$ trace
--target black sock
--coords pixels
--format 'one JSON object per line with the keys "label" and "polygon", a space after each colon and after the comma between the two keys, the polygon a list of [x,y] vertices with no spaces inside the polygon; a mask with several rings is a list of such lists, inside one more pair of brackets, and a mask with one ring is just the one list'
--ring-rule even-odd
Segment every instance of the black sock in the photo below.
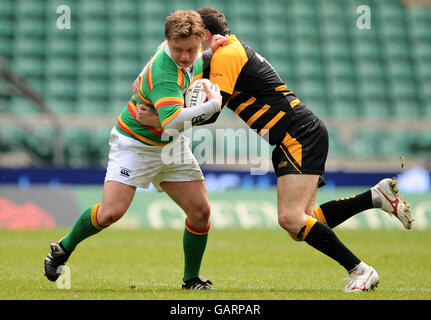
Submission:
{"label": "black sock", "polygon": [[[320,208],[325,220],[327,225],[331,228],[333,228],[357,214],[361,212],[369,209],[374,208],[371,193],[371,189],[361,194],[345,198],[343,198],[327,202],[321,205],[317,208],[315,208],[315,212]],[[318,220],[322,222],[321,217],[320,219],[318,215]]]}
{"label": "black sock", "polygon": [[316,221],[309,231],[304,240],[306,243],[333,259],[339,263],[349,272],[355,268],[361,261],[340,241],[332,230],[328,226],[323,223]]}

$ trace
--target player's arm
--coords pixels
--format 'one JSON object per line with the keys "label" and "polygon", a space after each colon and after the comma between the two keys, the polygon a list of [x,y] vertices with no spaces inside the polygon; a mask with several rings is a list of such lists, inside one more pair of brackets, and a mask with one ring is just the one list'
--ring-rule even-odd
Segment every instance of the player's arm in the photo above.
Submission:
{"label": "player's arm", "polygon": [[[216,122],[221,112],[221,110],[218,112],[217,112],[210,118],[204,121],[197,123],[198,126],[209,124]],[[221,107],[222,109],[224,105],[225,106],[231,95],[225,92],[221,91],[222,99],[222,107]]]}
{"label": "player's arm", "polygon": [[[222,103],[222,98],[218,86],[212,90],[205,84],[204,85],[208,97],[208,101],[194,108],[184,108],[184,102],[181,89],[170,85],[170,89],[166,84],[159,88],[155,87],[150,94],[156,110],[160,125],[164,130],[169,129],[173,129],[180,132],[184,130],[187,122],[193,125],[201,118],[209,116],[219,111]],[[138,104],[137,113],[137,118],[140,123],[147,125],[148,121],[154,121],[154,117],[150,119],[145,119],[145,112],[140,112],[141,107]]]}

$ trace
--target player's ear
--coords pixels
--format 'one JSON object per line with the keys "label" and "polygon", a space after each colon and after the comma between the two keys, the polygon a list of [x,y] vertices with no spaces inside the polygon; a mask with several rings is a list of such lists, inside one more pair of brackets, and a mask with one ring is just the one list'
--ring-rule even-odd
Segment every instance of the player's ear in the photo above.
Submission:
{"label": "player's ear", "polygon": [[205,29],[205,39],[203,40],[207,41],[211,41],[213,36],[209,30],[207,29]]}

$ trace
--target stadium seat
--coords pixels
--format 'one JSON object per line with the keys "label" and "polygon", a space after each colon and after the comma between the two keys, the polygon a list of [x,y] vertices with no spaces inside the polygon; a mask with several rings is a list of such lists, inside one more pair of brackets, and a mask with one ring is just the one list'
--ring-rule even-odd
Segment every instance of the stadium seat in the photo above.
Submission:
{"label": "stadium seat", "polygon": [[42,58],[34,56],[28,56],[25,55],[21,56],[16,56],[13,61],[12,66],[15,71],[19,76],[26,77],[35,77],[42,78],[44,74],[44,63]]}
{"label": "stadium seat", "polygon": [[13,2],[15,2],[15,6],[14,10],[15,10],[17,16],[26,17],[24,18],[33,17],[39,17],[41,18],[45,16],[46,12],[46,1],[42,0],[17,0]]}
{"label": "stadium seat", "polygon": [[90,77],[103,78],[108,76],[108,61],[104,59],[100,59],[96,57],[83,57],[77,61],[78,74],[82,77]]}
{"label": "stadium seat", "polygon": [[342,20],[323,19],[320,23],[320,34],[322,39],[335,40],[343,40],[347,39],[348,35],[348,33],[346,29],[345,22]]}
{"label": "stadium seat", "polygon": [[380,147],[384,140],[384,133],[378,129],[364,128],[359,130],[351,143],[347,147],[349,155],[357,159],[364,159],[368,160],[373,158],[377,158],[381,156],[381,149]]}
{"label": "stadium seat", "polygon": [[354,119],[358,117],[359,113],[358,107],[355,99],[348,99],[346,98],[342,99],[340,98],[336,100],[332,98],[329,99],[332,101],[329,105],[330,113],[333,116],[340,119]]}
{"label": "stadium seat", "polygon": [[352,80],[354,77],[354,71],[352,67],[352,63],[350,59],[332,58],[333,59],[328,59],[325,64],[326,74],[328,77],[338,79],[343,79]]}
{"label": "stadium seat", "polygon": [[88,94],[82,94],[78,96],[75,111],[77,114],[84,115],[92,117],[109,113],[110,103],[106,98],[101,96],[93,97]]}
{"label": "stadium seat", "polygon": [[37,56],[41,57],[45,55],[45,41],[41,38],[26,36],[17,36],[14,40],[13,44],[13,48],[14,54],[24,56]]}
{"label": "stadium seat", "polygon": [[122,37],[131,38],[138,41],[141,31],[138,26],[137,20],[131,18],[127,19],[127,17],[119,16],[110,20],[108,24],[108,32],[110,36],[115,38]]}
{"label": "stadium seat", "polygon": [[128,78],[131,83],[136,77],[137,77],[144,66],[138,59],[130,59],[115,58],[110,61],[109,66],[109,72],[112,77],[117,77]]}
{"label": "stadium seat", "polygon": [[27,17],[20,16],[16,18],[15,23],[15,29],[16,34],[21,36],[25,36],[30,39],[31,38],[38,37],[43,38],[45,35],[45,21],[42,19],[38,17],[27,18]]}
{"label": "stadium seat", "polygon": [[362,81],[377,80],[383,81],[385,74],[385,70],[382,66],[382,63],[380,59],[358,58],[354,60],[354,66],[356,76],[358,77],[358,81]]}
{"label": "stadium seat", "polygon": [[403,43],[405,41],[399,41],[391,39],[384,39],[386,40],[382,42],[382,50],[381,50],[383,59],[384,58],[393,59],[408,59],[410,56],[410,48]]}
{"label": "stadium seat", "polygon": [[407,38],[407,31],[404,23],[401,24],[402,20],[394,19],[390,18],[389,20],[384,17],[378,19],[379,25],[379,38],[384,41],[388,41],[394,43],[398,43],[395,41],[405,41]]}
{"label": "stadium seat", "polygon": [[110,23],[107,18],[95,16],[90,19],[83,19],[79,22],[78,27],[80,29],[80,33],[81,35],[85,35],[85,37],[94,38],[104,39],[109,36],[108,27]]}
{"label": "stadium seat", "polygon": [[424,60],[416,60],[414,66],[413,70],[415,78],[419,81],[424,80],[430,80],[431,78],[431,55],[429,60],[422,59]]}
{"label": "stadium seat", "polygon": [[403,79],[399,78],[401,79],[390,79],[388,83],[388,95],[396,99],[396,98],[411,99],[417,99],[417,91],[416,86],[413,80],[409,79]]}
{"label": "stadium seat", "polygon": [[413,77],[413,69],[409,59],[386,59],[385,63],[386,65],[387,78],[396,81],[399,79],[412,79]]}
{"label": "stadium seat", "polygon": [[368,79],[365,77],[361,79],[360,79],[357,84],[357,88],[356,88],[359,96],[364,98],[381,99],[386,98],[386,88],[385,81],[381,79]]}
{"label": "stadium seat", "polygon": [[83,167],[88,165],[89,159],[89,145],[88,147],[89,140],[89,136],[87,132],[81,129],[81,130],[74,128],[68,128],[63,131],[64,153],[64,158],[66,162],[66,165],[73,167]]}
{"label": "stadium seat", "polygon": [[331,128],[328,129],[329,141],[329,146],[328,157],[329,159],[334,158],[346,157],[346,148],[344,144],[340,138],[339,133],[335,130]]}
{"label": "stadium seat", "polygon": [[74,79],[68,78],[57,77],[53,77],[47,80],[45,93],[50,97],[61,99],[73,99],[76,95],[76,83]]}
{"label": "stadium seat", "polygon": [[412,41],[411,52],[412,56],[416,59],[431,59],[431,41]]}
{"label": "stadium seat", "polygon": [[121,17],[124,19],[123,22],[126,20],[133,20],[137,18],[138,12],[136,9],[136,2],[138,1],[133,0],[129,0],[117,1],[113,0],[115,1],[110,1],[108,7],[108,13],[111,17],[114,16]]}
{"label": "stadium seat", "polygon": [[295,67],[293,68],[295,73],[299,76],[304,78],[323,79],[324,73],[325,75],[324,69],[320,60],[315,59],[303,58],[299,58],[295,60],[294,65]]}
{"label": "stadium seat", "polygon": [[418,118],[421,114],[421,107],[417,102],[417,100],[413,99],[412,100],[404,99],[396,99],[391,103],[392,113],[395,117],[398,117],[402,119],[414,118]]}
{"label": "stadium seat", "polygon": [[97,37],[93,38],[87,38],[82,37],[77,43],[77,53],[84,58],[92,58],[101,59],[105,58],[109,55],[108,46],[108,42],[102,38]]}
{"label": "stadium seat", "polygon": [[2,21],[4,19],[9,19],[13,17],[14,15],[14,2],[16,1],[10,0],[2,0],[0,3],[0,17],[1,17],[0,21]]}
{"label": "stadium seat", "polygon": [[47,47],[46,53],[47,57],[55,56],[58,57],[68,57],[75,58],[75,54],[77,53],[77,43],[74,37],[68,36],[64,37],[60,36],[51,35],[47,37],[46,47]]}
{"label": "stadium seat", "polygon": [[4,17],[0,17],[0,39],[9,40],[9,41],[12,40],[14,33],[14,28],[15,24],[13,19],[12,18]]}
{"label": "stadium seat", "polygon": [[355,87],[354,81],[350,79],[332,78],[333,79],[328,78],[328,94],[329,94],[331,98],[335,99],[344,100],[350,100],[355,99],[357,93]]}
{"label": "stadium seat", "polygon": [[104,18],[106,17],[108,13],[108,9],[109,5],[106,0],[94,0],[90,1],[80,1],[79,4],[76,9],[78,13],[82,18],[83,16],[83,20],[88,20],[100,18]]}
{"label": "stadium seat", "polygon": [[368,96],[363,97],[365,98],[360,99],[359,108],[359,113],[362,117],[370,119],[384,119],[392,116],[391,109],[389,105],[387,100],[381,97],[379,98],[372,98]]}
{"label": "stadium seat", "polygon": [[111,127],[102,127],[104,128],[99,128],[88,131],[89,145],[89,165],[98,167],[96,166],[104,167],[107,165],[109,148],[109,140]]}
{"label": "stadium seat", "polygon": [[377,43],[374,39],[370,38],[371,39],[365,39],[357,38],[353,40],[352,45],[352,52],[355,58],[367,58],[365,59],[379,58],[381,57],[381,53],[379,47]]}
{"label": "stadium seat", "polygon": [[402,129],[398,128],[397,130],[393,130],[386,133],[383,138],[385,143],[381,143],[379,150],[382,156],[388,159],[399,159],[400,156],[405,156],[410,155],[411,146],[414,140],[414,135],[411,130],[406,129]]}
{"label": "stadium seat", "polygon": [[322,54],[322,56],[326,58],[327,59],[336,59],[340,58],[343,59],[350,58],[352,55],[351,48],[349,42],[346,40],[339,38],[335,39],[329,38],[327,39],[323,39],[321,46]]}

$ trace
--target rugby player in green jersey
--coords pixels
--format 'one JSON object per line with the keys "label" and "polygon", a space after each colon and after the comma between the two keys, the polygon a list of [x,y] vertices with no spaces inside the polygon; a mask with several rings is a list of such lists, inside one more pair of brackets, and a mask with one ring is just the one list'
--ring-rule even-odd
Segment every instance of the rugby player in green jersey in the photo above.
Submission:
{"label": "rugby player in green jersey", "polygon": [[[199,14],[191,10],[186,11],[178,10],[167,17],[165,25],[165,40],[156,50],[138,77],[140,87],[128,102],[111,132],[109,158],[101,202],[90,207],[83,212],[69,233],[58,241],[50,243],[50,251],[44,260],[45,274],[50,281],[56,281],[60,275],[63,267],[79,243],[113,224],[125,214],[131,203],[137,187],[148,188],[151,182],[157,189],[164,191],[182,208],[186,215],[183,242],[185,261],[182,289],[213,289],[211,281],[200,276],[200,267],[206,246],[210,224],[210,207],[203,175],[198,163],[194,157],[184,136],[167,136],[166,132],[170,129],[178,133],[184,130],[184,124],[201,115],[209,116],[220,111],[222,99],[218,86],[212,89],[206,86],[208,101],[195,108],[184,108],[183,93],[191,81],[202,78],[204,63],[202,57],[201,43],[205,35],[204,25]],[[136,119],[136,107],[137,103],[146,105],[159,115],[162,128],[141,125]],[[168,147],[180,156],[177,162],[164,163],[162,156],[163,150]]]}

